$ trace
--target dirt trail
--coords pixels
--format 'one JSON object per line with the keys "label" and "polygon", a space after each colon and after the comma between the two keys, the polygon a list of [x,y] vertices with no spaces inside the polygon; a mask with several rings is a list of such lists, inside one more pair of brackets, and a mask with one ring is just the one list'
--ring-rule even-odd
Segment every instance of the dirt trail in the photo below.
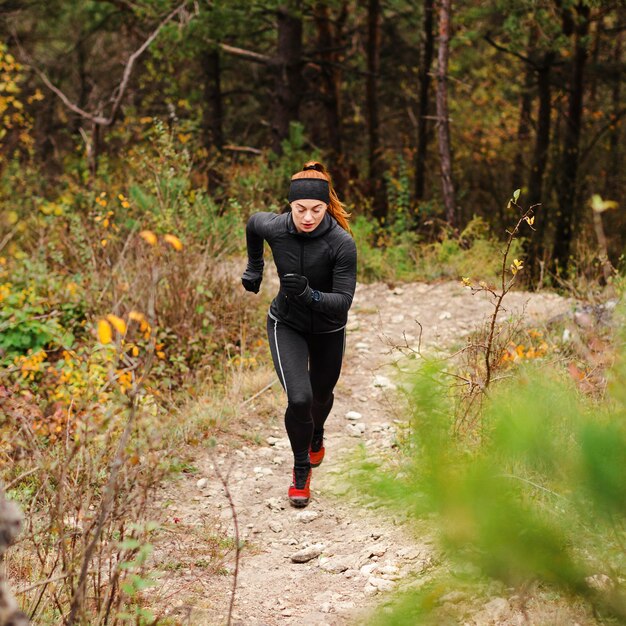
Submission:
{"label": "dirt trail", "polygon": [[[341,481],[341,459],[362,444],[369,450],[380,452],[393,447],[395,434],[394,383],[388,365],[401,354],[390,349],[390,343],[418,346],[419,322],[422,326],[421,349],[448,348],[481,323],[492,309],[488,300],[455,283],[402,285],[393,289],[382,283],[358,286],[349,321],[344,366],[326,431],[326,460],[312,475],[312,502],[304,511],[291,508],[285,496],[293,463],[281,418],[285,399],[278,385],[250,405],[242,427],[258,424],[257,412],[263,403],[274,402],[274,418],[261,421],[257,445],[219,445],[213,455],[198,448],[195,464],[201,472],[164,486],[160,498],[169,518],[176,522],[166,540],[157,545],[158,560],[167,573],[161,578],[158,604],[181,624],[224,624],[233,577],[207,574],[207,542],[225,531],[233,533],[231,516],[221,483],[216,479],[213,463],[229,475],[229,488],[237,510],[240,532],[248,543],[241,557],[234,623],[246,626],[296,625],[337,625],[357,622],[390,590],[399,585],[409,572],[425,577],[436,556],[430,538],[413,538],[399,516],[371,506],[357,506],[345,495],[346,483]],[[507,315],[524,309],[530,323],[543,321],[571,309],[571,303],[553,294],[510,293],[506,301]],[[318,555],[303,563],[293,563],[291,556],[306,548]],[[497,623],[507,624],[509,607],[499,603]],[[488,611],[485,620],[467,623],[494,623]]]}

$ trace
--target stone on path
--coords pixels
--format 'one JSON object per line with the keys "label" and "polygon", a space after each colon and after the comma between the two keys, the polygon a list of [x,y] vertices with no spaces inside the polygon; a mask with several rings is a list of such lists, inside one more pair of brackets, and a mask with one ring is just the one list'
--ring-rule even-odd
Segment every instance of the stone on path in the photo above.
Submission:
{"label": "stone on path", "polygon": [[304,511],[298,512],[296,516],[298,520],[303,523],[308,523],[316,519],[320,516],[319,512],[311,510]]}
{"label": "stone on path", "polygon": [[334,556],[326,559],[320,559],[320,569],[335,574],[346,572],[352,568],[354,560],[351,556]]}
{"label": "stone on path", "polygon": [[395,389],[397,388],[395,384],[391,382],[389,378],[383,375],[376,375],[374,378],[373,386],[388,389]]}
{"label": "stone on path", "polygon": [[271,530],[275,533],[279,533],[283,531],[283,527],[281,523],[277,521],[270,521],[268,525],[270,529]]}
{"label": "stone on path", "polygon": [[282,498],[277,497],[267,499],[265,502],[266,504],[271,510],[277,511],[285,510],[285,505]]}
{"label": "stone on path", "polygon": [[380,578],[375,576],[370,576],[368,579],[368,584],[374,587],[380,591],[389,591],[393,589],[395,585],[393,581],[384,578]]}
{"label": "stone on path", "polygon": [[298,551],[291,555],[291,561],[295,563],[305,563],[319,556],[324,548],[324,544],[318,543],[320,544],[314,544],[303,549]]}
{"label": "stone on path", "polygon": [[362,418],[362,414],[356,411],[349,411],[345,414],[345,418],[349,420],[358,420]]}
{"label": "stone on path", "polygon": [[360,423],[351,423],[346,425],[346,429],[351,436],[359,437],[364,434],[366,428],[364,424]]}
{"label": "stone on path", "polygon": [[206,478],[202,478],[197,481],[196,485],[198,489],[204,489],[208,484],[208,479]]}

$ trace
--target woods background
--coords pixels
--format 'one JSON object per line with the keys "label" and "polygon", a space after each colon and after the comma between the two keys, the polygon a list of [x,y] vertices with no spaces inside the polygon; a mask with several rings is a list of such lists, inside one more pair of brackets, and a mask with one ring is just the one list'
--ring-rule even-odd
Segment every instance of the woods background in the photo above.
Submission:
{"label": "woods background", "polygon": [[[197,540],[207,552],[190,566],[183,554],[155,557],[168,532],[182,542],[196,533],[154,498],[160,484],[196,473],[195,458],[208,455],[216,438],[260,447],[263,429],[276,422],[280,397],[268,401],[274,379],[263,323],[270,296],[271,277],[256,298],[241,289],[246,220],[251,212],[283,210],[290,176],[312,157],[325,162],[349,211],[358,249],[360,282],[383,281],[381,294],[400,282],[463,278],[466,288],[493,295],[498,304],[487,327],[457,329],[463,341],[449,370],[417,380],[412,427],[423,441],[445,442],[428,457],[399,435],[396,448],[413,471],[389,475],[402,507],[409,492],[419,501],[432,487],[440,499],[461,502],[458,553],[490,576],[517,587],[524,602],[537,581],[540,607],[555,588],[569,605],[594,617],[581,623],[617,623],[625,616],[624,559],[625,356],[612,311],[624,288],[624,102],[626,6],[623,1],[521,0],[399,0],[337,1],[0,0],[0,446],[0,482],[25,515],[0,495],[0,622],[77,624],[158,623],[168,608],[158,585],[189,566],[200,568],[202,581],[233,573],[223,565],[243,544],[227,528]],[[563,316],[548,329],[525,329],[526,319],[496,319],[501,301],[512,287],[550,288],[591,302],[568,327]],[[504,445],[492,445],[488,424],[517,425],[499,436]],[[425,584],[424,612],[434,607],[430,591],[450,587],[451,582]],[[513,395],[492,405],[486,388],[501,385]],[[258,396],[252,432],[241,424]],[[5,570],[20,601],[6,600]],[[537,365],[533,386],[524,376],[529,360]],[[440,321],[454,317],[431,301]],[[431,513],[450,514],[431,497]],[[516,481],[503,489],[502,474]]]}
{"label": "woods background", "polygon": [[[191,153],[194,175],[218,202],[237,193],[237,177],[227,168],[285,153],[285,142],[295,142],[327,161],[341,196],[357,211],[389,223],[403,210],[411,230],[441,217],[461,229],[477,214],[498,231],[511,219],[504,206],[512,190],[522,187],[530,204],[541,203],[532,258],[565,269],[573,246],[594,238],[588,202],[592,193],[619,200],[625,188],[622,161],[625,8],[622,2],[506,1],[441,3],[372,0],[368,2],[187,2],[179,5],[165,1],[22,2],[9,0],[2,3],[3,59],[2,107],[4,122],[2,149],[5,173],[9,163],[33,167],[51,184],[82,157],[92,169],[129,157],[128,150],[147,141],[152,119],[162,119]],[[612,261],[621,257],[624,220],[614,214],[608,218]],[[283,195],[249,198],[256,209],[283,202]],[[437,131],[449,127],[450,151],[439,155]],[[447,87],[447,102],[437,102],[438,87]]]}

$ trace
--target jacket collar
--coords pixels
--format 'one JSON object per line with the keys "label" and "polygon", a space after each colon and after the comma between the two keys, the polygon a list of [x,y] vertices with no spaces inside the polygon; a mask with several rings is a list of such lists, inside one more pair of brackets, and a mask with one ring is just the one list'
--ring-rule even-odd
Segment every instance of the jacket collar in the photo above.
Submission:
{"label": "jacket collar", "polygon": [[307,239],[320,237],[336,226],[336,221],[327,211],[319,225],[310,233],[304,233],[298,232],[293,221],[291,210],[289,210],[287,216],[287,228],[288,232],[298,237],[306,238]]}

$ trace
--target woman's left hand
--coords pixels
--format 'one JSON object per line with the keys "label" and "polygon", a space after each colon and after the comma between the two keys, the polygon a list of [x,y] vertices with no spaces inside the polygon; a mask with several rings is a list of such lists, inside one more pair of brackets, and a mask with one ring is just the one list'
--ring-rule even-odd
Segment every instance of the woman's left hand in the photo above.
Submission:
{"label": "woman's left hand", "polygon": [[305,292],[308,287],[308,282],[307,278],[298,274],[290,273],[280,277],[281,289],[287,296],[299,296],[305,293]]}

